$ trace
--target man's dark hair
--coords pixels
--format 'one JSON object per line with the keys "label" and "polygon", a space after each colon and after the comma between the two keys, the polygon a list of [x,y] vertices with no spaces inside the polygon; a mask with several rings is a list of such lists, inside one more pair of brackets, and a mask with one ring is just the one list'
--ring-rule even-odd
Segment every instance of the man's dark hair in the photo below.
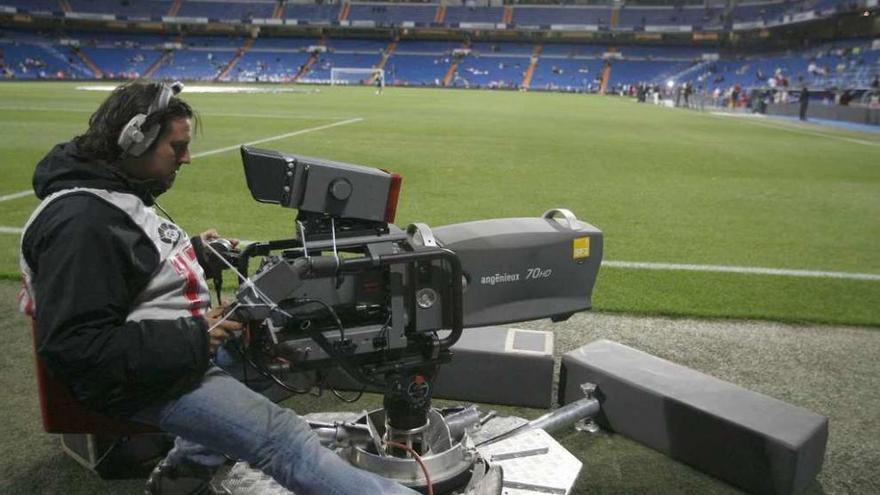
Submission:
{"label": "man's dark hair", "polygon": [[[117,144],[120,132],[135,115],[148,112],[149,107],[155,100],[161,89],[161,84],[142,81],[136,81],[117,87],[92,115],[89,121],[89,127],[85,134],[75,138],[79,152],[87,157],[111,163],[118,161],[123,156],[123,151]],[[169,124],[172,120],[183,117],[194,119],[194,129],[198,129],[198,118],[193,109],[186,102],[172,96],[166,108],[150,115],[146,120],[142,128],[146,130],[157,124],[161,125],[159,136],[167,132]],[[151,150],[159,140],[158,137],[151,145],[147,152]]]}

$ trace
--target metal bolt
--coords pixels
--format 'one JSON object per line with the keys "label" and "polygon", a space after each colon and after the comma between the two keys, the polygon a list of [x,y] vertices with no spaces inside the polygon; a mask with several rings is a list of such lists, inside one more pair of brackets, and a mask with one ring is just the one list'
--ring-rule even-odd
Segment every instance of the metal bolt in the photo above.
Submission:
{"label": "metal bolt", "polygon": [[591,418],[584,418],[584,419],[577,421],[574,426],[575,430],[581,432],[593,433],[594,434],[599,432],[600,428],[598,424]]}
{"label": "metal bolt", "polygon": [[581,390],[588,399],[594,397],[597,389],[597,384],[586,382],[580,385]]}

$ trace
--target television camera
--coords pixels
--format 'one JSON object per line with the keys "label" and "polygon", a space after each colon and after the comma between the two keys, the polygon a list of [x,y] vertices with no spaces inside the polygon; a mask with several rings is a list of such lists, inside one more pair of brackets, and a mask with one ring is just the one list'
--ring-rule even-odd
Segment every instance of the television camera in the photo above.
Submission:
{"label": "television camera", "polygon": [[439,367],[453,358],[452,348],[466,328],[548,318],[558,322],[591,307],[591,297],[602,255],[602,232],[563,209],[551,209],[540,217],[483,220],[437,227],[416,223],[402,229],[393,224],[402,182],[401,176],[378,169],[242,146],[241,153],[248,187],[255,200],[297,210],[294,238],[251,243],[239,252],[221,243],[209,244],[210,271],[219,292],[223,267],[234,267],[239,275],[239,286],[227,316],[247,324],[239,349],[252,368],[289,391],[304,392],[324,384],[330,370],[339,368],[361,387],[382,392],[384,408],[353,421],[312,425],[326,444],[347,448],[350,462],[417,488],[426,488],[414,458],[427,461],[437,485],[450,490],[466,485],[478,462],[467,448],[465,429],[479,418],[466,410],[445,416],[431,407],[432,387]]}

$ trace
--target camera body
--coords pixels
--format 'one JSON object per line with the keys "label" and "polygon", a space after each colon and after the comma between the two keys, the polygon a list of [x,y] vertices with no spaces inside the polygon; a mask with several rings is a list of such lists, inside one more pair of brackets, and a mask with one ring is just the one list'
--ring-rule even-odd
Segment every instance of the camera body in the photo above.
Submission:
{"label": "camera body", "polygon": [[[381,170],[242,146],[242,156],[249,187],[255,200],[298,209],[297,238],[253,243],[237,256],[238,269],[246,275],[252,258],[260,258],[259,268],[237,291],[235,317],[250,324],[252,359],[272,362],[270,368],[294,371],[341,367],[359,383],[385,387],[389,375],[412,372],[430,375],[435,366],[451,359],[450,347],[457,341],[463,329],[545,318],[560,320],[591,307],[591,297],[602,256],[603,232],[563,209],[551,210],[540,217],[484,220],[432,228],[418,223],[403,230],[392,224],[401,178]],[[440,330],[452,330],[442,339]]]}

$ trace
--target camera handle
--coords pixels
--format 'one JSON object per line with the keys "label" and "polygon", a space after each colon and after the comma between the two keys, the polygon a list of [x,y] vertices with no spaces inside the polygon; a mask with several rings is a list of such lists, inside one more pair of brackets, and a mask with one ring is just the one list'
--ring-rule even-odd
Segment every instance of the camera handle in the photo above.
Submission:
{"label": "camera handle", "polygon": [[574,230],[577,228],[577,224],[578,220],[574,213],[567,209],[563,208],[554,208],[546,211],[542,216],[545,219],[555,219],[558,215],[562,217],[567,223],[569,230]]}

